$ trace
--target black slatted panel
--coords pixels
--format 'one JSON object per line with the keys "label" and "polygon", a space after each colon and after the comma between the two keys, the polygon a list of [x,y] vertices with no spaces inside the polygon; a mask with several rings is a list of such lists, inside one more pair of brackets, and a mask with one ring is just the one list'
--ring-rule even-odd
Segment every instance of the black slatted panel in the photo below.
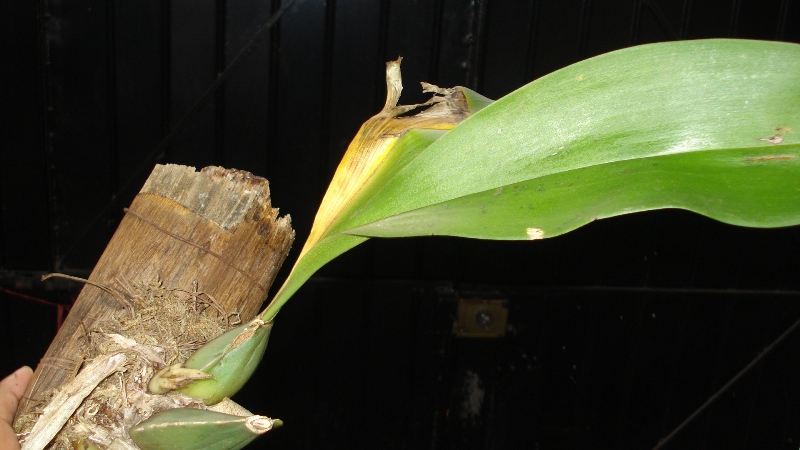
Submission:
{"label": "black slatted panel", "polygon": [[268,21],[273,11],[272,2],[227,1],[225,44],[225,62],[228,66],[233,60],[254,38],[255,40],[243,56],[225,85],[224,130],[224,163],[226,167],[235,167],[257,174],[265,175],[269,172],[270,156],[270,138],[275,135],[276,131],[270,122],[270,106],[275,100],[270,87],[273,82],[271,68],[277,64],[271,54],[272,39],[270,30],[264,30],[259,34],[263,24]]}
{"label": "black slatted panel", "polygon": [[50,268],[53,258],[50,245],[49,198],[45,149],[45,113],[43,85],[41,74],[40,43],[38,37],[37,4],[30,2],[5,4],[0,15],[0,52],[10,61],[3,72],[0,91],[5,107],[0,108],[0,122],[4,124],[0,152],[0,260],[0,267],[32,270]]}
{"label": "black slatted panel", "polygon": [[[267,175],[271,183],[275,204],[291,214],[298,234],[308,233],[315,209],[314,205],[318,204],[327,183],[328,167],[320,166],[319,161],[326,161],[326,143],[322,142],[322,129],[325,113],[321,108],[325,100],[322,96],[326,91],[322,77],[325,72],[324,66],[326,6],[323,2],[297,2],[282,17],[280,27],[280,60],[278,72],[278,94],[276,100],[276,115],[271,125],[276,134],[271,150],[275,153],[274,165]],[[282,194],[286,200],[280,201]]]}
{"label": "black slatted panel", "polygon": [[[50,216],[55,259],[53,265],[56,269],[92,267],[113,230],[113,224],[107,223],[113,216],[105,216],[103,209],[114,193],[112,189],[117,183],[116,170],[110,170],[116,161],[115,122],[116,108],[114,66],[111,62],[115,45],[112,4],[79,1],[78,2],[48,4],[47,41],[50,65],[47,71],[48,92],[50,103],[47,108],[52,118],[48,132],[51,146],[48,150],[51,201]],[[93,238],[85,239],[91,233]]]}
{"label": "black slatted panel", "polygon": [[115,150],[114,159],[117,164],[114,170],[117,175],[114,188],[119,200],[110,205],[103,205],[117,215],[121,208],[128,205],[131,197],[139,189],[150,172],[157,156],[154,152],[163,137],[168,124],[167,113],[163,107],[167,101],[165,82],[168,78],[165,72],[164,60],[169,55],[164,37],[166,33],[162,5],[158,2],[150,2],[144,5],[133,1],[118,1],[114,3],[114,27],[115,31],[114,70],[116,89],[115,104],[116,108],[115,125]]}
{"label": "black slatted panel", "polygon": [[215,104],[216,94],[208,98],[203,95],[215,79],[217,74],[216,37],[217,21],[215,16],[217,3],[215,0],[170,0],[170,51],[170,123],[172,128],[181,120],[199,99],[208,99],[192,119],[191,123],[176,137],[170,148],[168,159],[192,166],[214,165],[215,160],[216,108]]}
{"label": "black slatted panel", "polygon": [[536,9],[539,7],[538,2],[531,2],[527,7],[520,10],[505,8],[501,3],[489,3],[487,12],[486,49],[485,63],[481,68],[481,93],[491,98],[498,98],[508,93],[515,86],[522,86],[529,80],[527,60],[530,56],[531,46],[536,42],[531,39],[537,25],[534,21]]}

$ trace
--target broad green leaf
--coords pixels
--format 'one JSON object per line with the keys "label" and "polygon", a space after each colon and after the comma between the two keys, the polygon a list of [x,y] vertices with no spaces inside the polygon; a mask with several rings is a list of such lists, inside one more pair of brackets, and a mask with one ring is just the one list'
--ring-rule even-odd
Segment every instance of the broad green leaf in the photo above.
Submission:
{"label": "broad green leaf", "polygon": [[[582,61],[541,78],[491,104],[431,142],[409,142],[391,151],[397,166],[376,171],[370,176],[357,178],[357,191],[362,195],[337,212],[311,246],[321,243],[320,236],[336,240],[316,262],[330,259],[358,242],[366,238],[439,234],[494,239],[536,239],[561,234],[598,218],[664,207],[686,208],[733,224],[768,227],[800,223],[800,154],[800,44],[722,39],[660,43],[629,48]],[[288,278],[289,296],[310,274],[304,271],[302,276]],[[277,308],[289,297],[276,295]]]}
{"label": "broad green leaf", "polygon": [[777,227],[797,224],[800,205],[800,145],[781,146],[780,151],[767,155],[760,149],[717,150],[656,156],[613,162],[545,176],[485,191],[400,214],[353,229],[347,232],[372,237],[439,235],[497,239],[538,239],[560,235],[595,220],[631,212],[665,208],[680,208],[694,211],[727,223],[755,227]]}
{"label": "broad green leaf", "polygon": [[[800,44],[739,40],[702,40],[651,44],[625,49],[582,61],[541,78],[493,103],[439,139],[394,175],[350,223],[352,228],[424,207],[550,175],[569,172],[576,179],[582,175],[580,169],[616,162],[673,154],[750,148],[762,156],[779,155],[788,147],[800,142]],[[784,196],[782,206],[793,210],[796,223],[800,218],[800,202],[797,197]],[[736,171],[740,184],[751,183],[746,171]],[[638,211],[635,202],[618,213]]]}

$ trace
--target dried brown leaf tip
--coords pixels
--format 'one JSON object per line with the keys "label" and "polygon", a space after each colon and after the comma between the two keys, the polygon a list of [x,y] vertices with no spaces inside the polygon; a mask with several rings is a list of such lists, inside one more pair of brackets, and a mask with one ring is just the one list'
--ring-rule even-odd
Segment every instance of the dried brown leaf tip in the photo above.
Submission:
{"label": "dried brown leaf tip", "polygon": [[427,83],[422,83],[423,91],[434,95],[429,100],[421,104],[407,105],[398,105],[403,88],[400,66],[402,58],[386,63],[386,77],[387,95],[385,104],[381,111],[366,121],[350,144],[321,203],[310,234],[300,254],[300,258],[323,237],[364,185],[380,168],[382,163],[402,136],[411,130],[418,129],[449,130],[470,116],[470,109],[463,88],[443,88]]}

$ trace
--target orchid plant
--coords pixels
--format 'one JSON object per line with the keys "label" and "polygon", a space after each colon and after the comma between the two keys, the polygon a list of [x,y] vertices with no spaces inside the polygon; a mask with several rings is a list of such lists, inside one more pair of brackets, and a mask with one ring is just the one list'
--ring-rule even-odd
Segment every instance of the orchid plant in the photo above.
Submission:
{"label": "orchid plant", "polygon": [[[284,284],[257,318],[212,340],[183,365],[188,379],[174,385],[181,392],[212,404],[233,395],[249,378],[265,351],[272,323],[282,306],[325,263],[370,238],[442,235],[501,240],[538,240],[560,235],[599,219],[661,208],[682,208],[734,225],[754,227],[786,227],[800,223],[800,45],[775,42],[718,39],[647,44],[612,52],[576,63],[536,80],[494,102],[464,87],[444,88],[422,83],[433,98],[421,105],[398,105],[402,86],[399,60],[387,63],[387,100],[381,112],[366,121],[348,148],[317,213],[310,235]],[[227,450],[240,448],[278,423],[256,415],[246,418],[179,408],[159,413],[129,430],[132,440],[143,450],[167,448]],[[173,384],[179,374],[160,374]]]}

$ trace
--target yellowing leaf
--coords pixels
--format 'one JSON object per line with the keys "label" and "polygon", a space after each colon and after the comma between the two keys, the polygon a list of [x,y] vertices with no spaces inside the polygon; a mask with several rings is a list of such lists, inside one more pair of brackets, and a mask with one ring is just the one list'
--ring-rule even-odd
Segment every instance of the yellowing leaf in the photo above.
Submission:
{"label": "yellowing leaf", "polygon": [[[408,134],[413,131],[443,131],[450,130],[476,110],[487,105],[492,101],[464,88],[443,89],[423,82],[423,92],[435,94],[428,102],[417,105],[398,105],[402,84],[400,72],[400,59],[387,63],[387,100],[382,110],[364,123],[348,148],[336,171],[317,213],[309,236],[288,279],[276,295],[268,311],[276,312],[289,296],[320,267],[343,252],[366,239],[341,235],[334,236],[347,217],[359,208],[376,185],[387,179],[386,174],[394,172],[408,147],[421,148],[408,143],[428,145],[442,133]],[[269,321],[275,314],[262,312],[262,319]]]}

